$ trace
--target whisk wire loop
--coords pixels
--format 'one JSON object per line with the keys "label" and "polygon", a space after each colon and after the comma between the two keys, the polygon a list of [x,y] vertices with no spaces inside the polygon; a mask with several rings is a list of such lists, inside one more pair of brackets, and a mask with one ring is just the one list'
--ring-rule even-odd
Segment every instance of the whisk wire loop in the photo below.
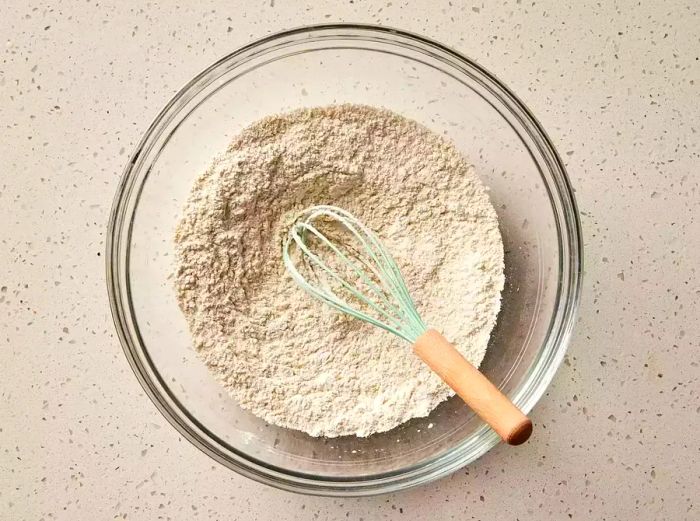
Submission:
{"label": "whisk wire loop", "polygon": [[[363,295],[360,291],[330,268],[318,255],[314,254],[297,234],[293,238],[299,248],[313,263],[330,277],[338,283],[354,297],[359,299],[374,310],[388,318],[394,327],[400,327],[400,323],[376,302]],[[337,299],[339,303],[350,307],[349,303],[337,295],[328,283],[322,281],[324,291],[333,296]],[[326,238],[320,232],[318,236]]]}
{"label": "whisk wire loop", "polygon": [[[291,229],[283,247],[283,258],[285,266],[292,277],[305,291],[340,311],[382,328],[412,343],[427,329],[417,311],[396,263],[389,253],[385,250],[376,235],[347,211],[327,204],[309,208],[301,214]],[[318,228],[317,224],[325,221],[339,225],[358,246],[356,250],[345,241],[341,242],[343,249]],[[323,247],[343,269],[345,277],[339,274],[318,254],[318,246]],[[337,293],[339,289],[345,290],[352,303]],[[298,269],[296,258],[303,263],[306,276]],[[357,277],[353,282],[347,280],[347,274]],[[358,286],[359,282],[362,286],[362,291]]]}
{"label": "whisk wire loop", "polygon": [[[400,317],[400,310],[390,302],[385,293],[378,285],[373,282],[371,278],[365,271],[346,255],[324,235],[309,223],[299,223],[299,228],[302,229],[302,234],[301,242],[296,234],[293,237],[300,249],[306,252],[309,256],[314,258],[324,270],[341,283],[348,290],[353,291],[353,287],[334,272],[328,268],[318,256],[313,254],[303,242],[303,236],[305,232],[310,232],[334,253],[354,271],[363,283],[376,295],[395,317]],[[369,265],[362,263],[369,269],[381,280],[381,276]]]}

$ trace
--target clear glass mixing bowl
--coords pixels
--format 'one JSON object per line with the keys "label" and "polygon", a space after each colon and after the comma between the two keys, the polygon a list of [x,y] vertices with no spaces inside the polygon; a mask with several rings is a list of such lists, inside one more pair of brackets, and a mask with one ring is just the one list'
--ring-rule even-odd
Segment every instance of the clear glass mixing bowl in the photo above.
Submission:
{"label": "clear glass mixing bowl", "polygon": [[416,120],[451,139],[475,165],[498,213],[506,252],[506,284],[500,316],[481,369],[522,409],[528,413],[545,391],[564,355],[578,303],[582,261],[580,227],[572,190],[562,164],[552,144],[529,110],[495,77],[474,62],[437,43],[397,30],[373,26],[332,25],[301,28],[267,37],[226,56],[190,81],[158,115],[131,157],[118,189],[109,224],[107,255],[108,292],[119,337],[137,377],[156,406],[182,435],[217,461],[253,479],[288,490],[327,495],[362,495],[393,491],[438,478],[480,457],[500,440],[456,397],[443,403],[427,418],[415,419],[391,431],[366,438],[349,437],[325,439],[270,425],[248,413],[226,394],[195,355],[185,320],[177,305],[171,278],[174,228],[193,181],[242,128],[268,114],[301,107],[349,102],[385,107]]}

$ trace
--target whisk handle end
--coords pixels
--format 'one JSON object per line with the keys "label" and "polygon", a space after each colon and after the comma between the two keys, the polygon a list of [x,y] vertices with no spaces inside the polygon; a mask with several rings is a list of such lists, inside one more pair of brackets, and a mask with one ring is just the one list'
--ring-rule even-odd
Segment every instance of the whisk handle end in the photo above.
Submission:
{"label": "whisk handle end", "polygon": [[468,406],[498,434],[507,444],[516,445],[524,443],[532,434],[532,422],[492,383],[476,368],[464,358],[444,336],[434,329],[429,329],[418,338],[413,346],[414,352],[463,399]]}

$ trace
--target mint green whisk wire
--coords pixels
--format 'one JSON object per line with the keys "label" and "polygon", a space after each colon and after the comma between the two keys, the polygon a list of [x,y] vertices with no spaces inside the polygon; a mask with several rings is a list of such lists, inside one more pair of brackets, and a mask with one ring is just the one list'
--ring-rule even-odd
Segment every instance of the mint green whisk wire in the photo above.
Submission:
{"label": "mint green whisk wire", "polygon": [[[419,315],[396,263],[375,234],[350,213],[340,208],[328,205],[319,205],[308,208],[300,214],[291,228],[283,246],[283,259],[285,267],[295,282],[310,295],[342,312],[388,331],[412,343],[428,329]],[[342,248],[320,230],[316,223],[326,223],[330,221],[340,225],[340,230],[353,240],[358,248],[349,248],[344,241]],[[324,258],[331,259],[326,256],[332,256],[336,262],[347,268],[344,276],[335,271]],[[304,263],[309,279],[302,274],[296,262]],[[337,290],[342,288],[346,296],[340,296]],[[348,281],[347,273],[354,276]],[[318,250],[319,245],[323,250],[323,254]],[[357,283],[363,284],[362,290]]]}

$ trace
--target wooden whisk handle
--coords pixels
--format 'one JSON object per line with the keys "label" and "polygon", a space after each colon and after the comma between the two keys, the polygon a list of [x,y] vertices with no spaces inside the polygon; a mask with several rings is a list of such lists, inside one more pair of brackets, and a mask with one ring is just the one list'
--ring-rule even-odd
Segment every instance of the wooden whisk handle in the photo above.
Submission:
{"label": "wooden whisk handle", "polygon": [[457,351],[453,345],[434,329],[429,329],[418,338],[413,346],[414,352],[460,396],[468,406],[498,434],[507,444],[518,445],[525,442],[532,434],[532,422],[492,383]]}

